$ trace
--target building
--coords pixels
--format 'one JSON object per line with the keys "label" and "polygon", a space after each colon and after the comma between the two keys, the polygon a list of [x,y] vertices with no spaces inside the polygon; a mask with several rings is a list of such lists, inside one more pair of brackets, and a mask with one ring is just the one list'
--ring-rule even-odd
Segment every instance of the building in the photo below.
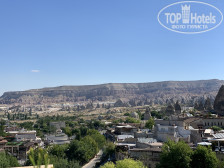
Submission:
{"label": "building", "polygon": [[70,143],[69,139],[67,135],[63,133],[57,133],[59,134],[51,135],[45,135],[45,139],[48,144],[56,144],[60,145]]}
{"label": "building", "polygon": [[134,126],[128,125],[122,125],[120,126],[116,126],[115,128],[115,132],[114,133],[118,135],[134,135],[134,132],[138,131],[136,130],[138,129]]}
{"label": "building", "polygon": [[136,159],[142,161],[144,165],[148,167],[149,168],[155,168],[157,163],[159,163],[159,160],[162,149],[160,148],[132,148],[134,149],[130,149],[130,158]]}
{"label": "building", "polygon": [[50,122],[50,127],[55,127],[57,129],[65,128],[66,126],[64,121],[60,121],[56,122]]}
{"label": "building", "polygon": [[6,132],[13,136],[15,136],[16,141],[36,141],[37,139],[36,134],[36,130],[26,131],[28,130],[22,129],[18,131],[10,131]]}
{"label": "building", "polygon": [[184,129],[184,127],[177,126],[173,125],[174,126],[163,125],[157,124],[155,128],[154,135],[154,136],[158,141],[165,142],[169,140],[169,139],[177,142],[181,140],[184,140],[186,142],[190,142],[190,138],[191,132],[192,131]]}

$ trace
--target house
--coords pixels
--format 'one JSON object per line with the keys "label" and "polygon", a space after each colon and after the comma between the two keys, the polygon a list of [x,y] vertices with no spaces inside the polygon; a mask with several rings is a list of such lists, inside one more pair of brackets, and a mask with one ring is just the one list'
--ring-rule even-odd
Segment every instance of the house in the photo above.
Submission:
{"label": "house", "polygon": [[17,157],[17,159],[26,161],[27,157],[27,154],[31,147],[33,148],[35,145],[35,143],[33,142],[7,142],[4,147],[5,152],[6,151],[15,157]]}
{"label": "house", "polygon": [[37,139],[36,134],[36,130],[26,131],[28,130],[22,129],[18,131],[8,131],[7,133],[11,134],[11,135],[15,136],[16,140],[16,141],[20,142],[18,141],[36,141]]}
{"label": "house", "polygon": [[157,163],[159,163],[160,153],[161,155],[162,149],[160,148],[134,148],[129,150],[130,154],[130,158],[131,158],[142,161],[144,165],[148,167],[149,168],[155,168]]}
{"label": "house", "polygon": [[163,125],[157,124],[154,131],[154,136],[158,141],[165,142],[169,140],[173,140],[177,142],[180,140],[182,140],[186,142],[190,142],[190,138],[191,132],[192,131],[184,129],[184,127],[177,126],[173,125],[174,126]]}
{"label": "house", "polygon": [[70,141],[67,135],[63,133],[58,133],[54,135],[45,135],[45,139],[48,144],[56,144],[60,145],[70,143]]}
{"label": "house", "polygon": [[64,121],[60,121],[56,122],[50,122],[50,127],[55,127],[57,129],[65,128],[66,126]]}
{"label": "house", "polygon": [[114,133],[118,135],[134,135],[134,132],[138,131],[136,130],[138,129],[134,126],[128,125],[120,125],[115,127],[115,132]]}

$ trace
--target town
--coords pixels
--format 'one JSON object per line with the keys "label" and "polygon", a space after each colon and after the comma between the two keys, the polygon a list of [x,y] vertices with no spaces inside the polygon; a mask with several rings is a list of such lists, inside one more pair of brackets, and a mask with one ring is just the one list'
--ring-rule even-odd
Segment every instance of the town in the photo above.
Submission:
{"label": "town", "polygon": [[[161,156],[166,145],[171,142],[180,143],[185,143],[192,151],[197,150],[198,146],[202,146],[212,150],[217,160],[217,164],[222,164],[224,157],[224,118],[223,116],[224,86],[222,86],[213,103],[210,98],[206,98],[204,102],[202,101],[195,102],[193,107],[184,106],[178,101],[172,103],[171,101],[165,105],[144,105],[131,107],[119,99],[114,103],[109,102],[98,104],[91,103],[84,105],[63,105],[60,109],[58,104],[46,107],[36,106],[29,107],[21,106],[11,106],[1,105],[0,149],[1,153],[6,159],[10,159],[11,167],[28,166],[34,166],[38,164],[53,166],[56,168],[69,166],[74,168],[83,166],[84,168],[101,167],[106,167],[108,163],[116,162],[121,160],[130,159],[139,161],[145,166],[151,168],[156,168],[161,162]],[[80,114],[81,108],[83,111],[81,116]],[[100,114],[96,110],[102,110]],[[49,112],[51,109],[58,110]]]}

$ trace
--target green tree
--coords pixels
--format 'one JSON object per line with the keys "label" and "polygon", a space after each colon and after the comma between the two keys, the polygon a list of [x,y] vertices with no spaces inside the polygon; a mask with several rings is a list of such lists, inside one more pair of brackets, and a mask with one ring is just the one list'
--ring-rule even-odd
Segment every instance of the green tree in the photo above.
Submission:
{"label": "green tree", "polygon": [[81,150],[83,150],[84,151],[83,156],[83,161],[84,163],[87,162],[94,157],[97,153],[99,151],[98,146],[94,139],[90,136],[85,136],[80,142]]}
{"label": "green tree", "polygon": [[132,117],[127,117],[125,123],[140,123],[140,120],[136,119]]}
{"label": "green tree", "polygon": [[153,118],[152,117],[146,122],[145,127],[149,129],[152,129],[155,124],[155,122]]}
{"label": "green tree", "polygon": [[114,154],[115,150],[115,144],[109,141],[108,141],[105,146],[104,149],[104,154],[108,156]]}
{"label": "green tree", "polygon": [[199,145],[195,151],[194,151],[192,156],[191,167],[194,168],[200,168],[198,167],[203,168],[201,167],[206,168],[217,168],[218,164],[218,160],[215,153],[213,152],[212,152],[211,148],[209,148]]}
{"label": "green tree", "polygon": [[67,144],[63,145],[54,145],[48,148],[48,151],[50,155],[52,155],[56,156],[60,158],[66,158],[65,150],[66,151],[68,147],[68,145]]}
{"label": "green tree", "polygon": [[20,123],[19,126],[25,129],[29,130],[33,130],[33,124],[35,123],[31,122],[22,122],[24,123]]}
{"label": "green tree", "polygon": [[219,131],[223,129],[217,126],[213,126],[210,128],[214,130],[212,131]]}
{"label": "green tree", "polygon": [[164,144],[162,148],[162,152],[160,156],[160,162],[157,166],[157,168],[190,168],[191,158],[191,156],[193,152],[191,148],[184,142],[180,141],[181,142],[176,143],[173,141],[170,140]]}
{"label": "green tree", "polygon": [[41,148],[38,148],[34,150],[32,147],[30,150],[29,156],[28,154],[29,159],[26,164],[28,165],[37,166],[38,168],[42,165],[45,165],[45,168],[47,168],[50,162],[49,157],[47,151]]}
{"label": "green tree", "polygon": [[125,160],[120,160],[116,162],[116,168],[145,168],[145,167],[141,161],[136,161],[132,159],[123,159]]}
{"label": "green tree", "polygon": [[130,116],[130,113],[127,112],[123,115],[126,116]]}
{"label": "green tree", "polygon": [[70,137],[71,135],[72,137],[72,131],[70,127],[67,127],[63,128],[64,133]]}
{"label": "green tree", "polygon": [[86,163],[87,162],[94,157],[97,153],[99,151],[98,146],[94,139],[91,136],[87,135],[79,141],[77,140],[73,140],[69,145],[69,147],[66,153],[69,160],[73,160],[74,158],[78,159],[78,161],[82,164]]}
{"label": "green tree", "polygon": [[136,161],[132,159],[123,159],[125,160],[120,160],[116,162],[116,166],[114,163],[110,162],[109,162],[99,168],[145,168],[145,167],[141,161]]}
{"label": "green tree", "polygon": [[107,163],[100,167],[101,168],[115,168],[115,164],[112,162],[107,162]]}
{"label": "green tree", "polygon": [[16,158],[4,152],[0,152],[0,166],[1,168],[16,167],[20,166]]}
{"label": "green tree", "polygon": [[78,162],[74,161],[68,161],[67,159],[51,155],[50,158],[50,163],[54,165],[54,168],[65,168],[63,167],[70,168],[81,168],[81,167]]}
{"label": "green tree", "polygon": [[88,131],[88,135],[92,136],[90,137],[94,139],[97,144],[99,149],[102,149],[106,142],[106,140],[104,136],[100,134],[97,130],[92,130],[94,129]]}

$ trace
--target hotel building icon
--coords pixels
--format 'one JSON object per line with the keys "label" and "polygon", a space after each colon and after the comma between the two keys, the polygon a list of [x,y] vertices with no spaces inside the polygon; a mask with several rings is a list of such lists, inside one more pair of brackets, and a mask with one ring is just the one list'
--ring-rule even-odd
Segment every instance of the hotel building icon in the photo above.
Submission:
{"label": "hotel building icon", "polygon": [[181,5],[182,11],[182,22],[185,24],[189,24],[190,20],[190,4],[189,6],[185,5]]}

